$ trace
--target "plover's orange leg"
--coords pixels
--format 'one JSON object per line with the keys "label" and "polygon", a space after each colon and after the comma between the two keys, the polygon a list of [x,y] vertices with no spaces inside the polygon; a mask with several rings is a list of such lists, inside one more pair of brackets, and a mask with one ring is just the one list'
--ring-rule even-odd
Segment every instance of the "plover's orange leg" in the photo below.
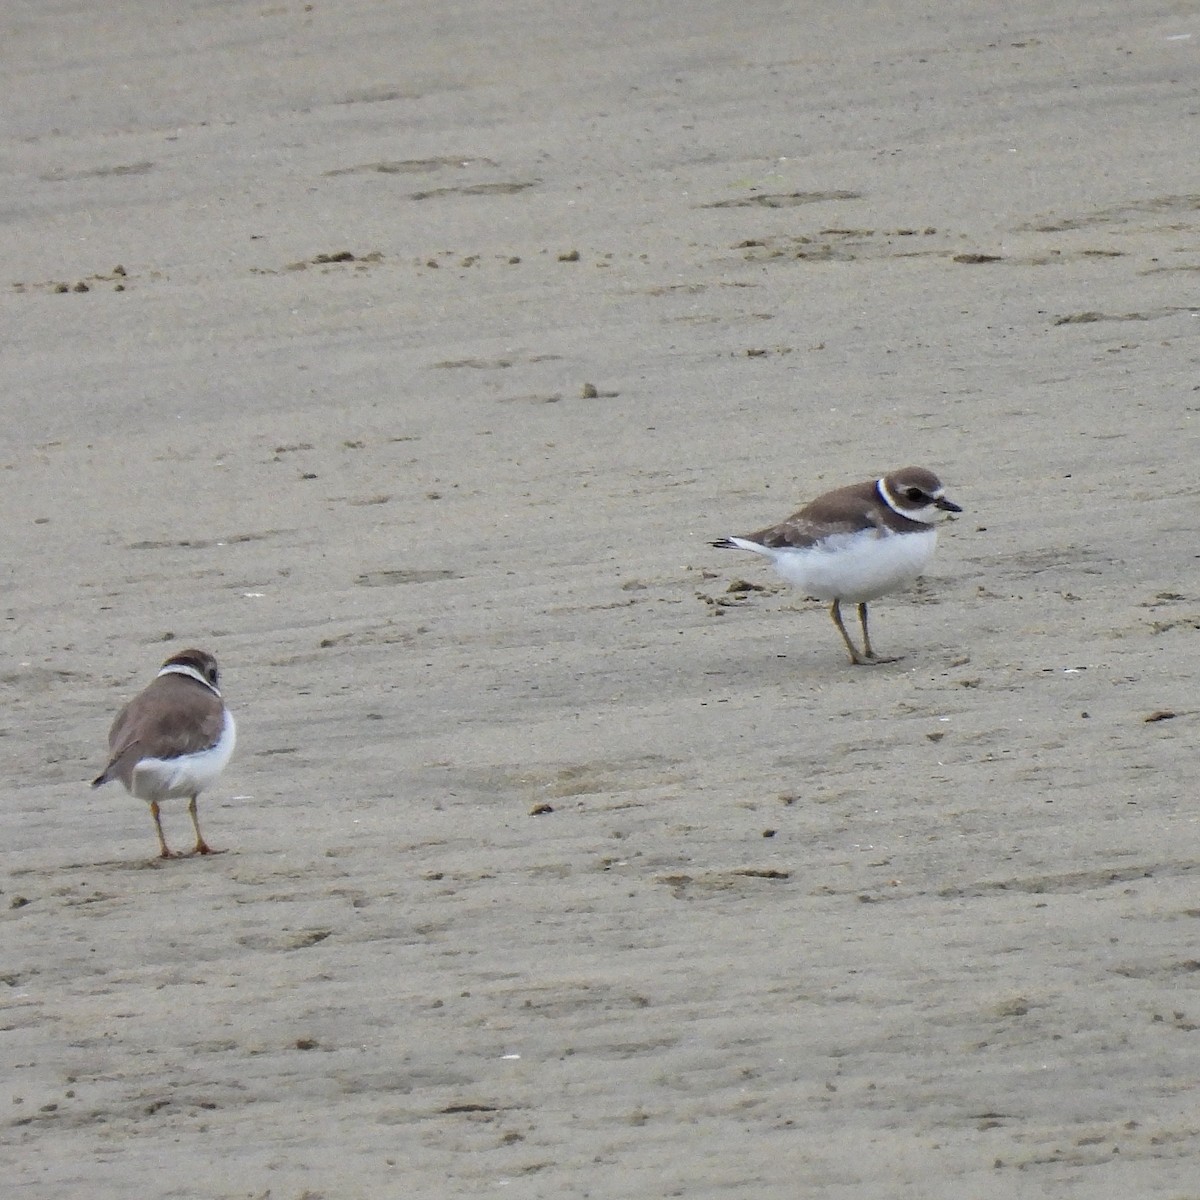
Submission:
{"label": "plover's orange leg", "polygon": [[160,857],[166,859],[178,856],[169,849],[165,840],[161,823],[159,806],[156,801],[150,801],[150,809],[156,828],[157,835],[160,846]]}
{"label": "plover's orange leg", "polygon": [[198,823],[197,808],[197,798],[194,794],[189,800],[188,809],[196,834],[196,842],[194,853],[205,855],[217,853],[204,840]]}

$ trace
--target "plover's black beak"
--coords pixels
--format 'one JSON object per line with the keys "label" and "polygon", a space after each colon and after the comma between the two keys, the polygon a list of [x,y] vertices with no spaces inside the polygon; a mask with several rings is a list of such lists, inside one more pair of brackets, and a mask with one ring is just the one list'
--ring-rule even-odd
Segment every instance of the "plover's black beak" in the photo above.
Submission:
{"label": "plover's black beak", "polygon": [[937,508],[948,512],[959,513],[963,511],[961,507],[943,496],[938,498],[935,502]]}

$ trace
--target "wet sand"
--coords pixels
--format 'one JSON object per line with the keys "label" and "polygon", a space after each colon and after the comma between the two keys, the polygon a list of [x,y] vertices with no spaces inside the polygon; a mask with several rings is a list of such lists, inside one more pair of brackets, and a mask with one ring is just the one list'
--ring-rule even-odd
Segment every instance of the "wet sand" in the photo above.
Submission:
{"label": "wet sand", "polygon": [[[1170,4],[1022,4],[956,13],[906,1],[864,16],[835,5],[738,4],[393,6],[350,0],[343,5],[20,6],[5,17],[3,367],[5,802],[0,814],[5,959],[0,977],[0,1159],[17,1196],[383,1199],[387,1197],[1182,1197],[1195,1191],[1199,846],[1194,761],[1200,606],[1197,565],[1195,57],[1200,27]],[[710,549],[710,539],[773,522],[821,490],[913,461],[936,469],[963,508],[919,587],[872,605],[874,642],[898,664],[852,669],[823,606],[785,590],[756,559]],[[199,811],[216,856],[160,863],[146,807],[114,787],[90,793],[112,715],[172,651],[194,643],[217,653],[241,738],[234,762]],[[187,816],[167,811],[168,838],[187,844]]]}

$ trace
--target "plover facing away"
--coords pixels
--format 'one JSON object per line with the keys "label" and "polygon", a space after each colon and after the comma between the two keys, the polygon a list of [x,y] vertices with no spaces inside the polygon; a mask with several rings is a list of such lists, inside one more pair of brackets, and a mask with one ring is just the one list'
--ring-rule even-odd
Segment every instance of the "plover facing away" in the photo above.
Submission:
{"label": "plover facing away", "polygon": [[162,858],[176,857],[165,842],[160,816],[160,802],[186,797],[196,836],[195,854],[214,854],[201,835],[196,809],[198,795],[216,781],[232,755],[236,738],[236,725],[220,694],[217,661],[211,653],[198,649],[188,649],[168,657],[149,686],[127,703],[114,720],[109,735],[110,760],[102,773],[92,781],[93,789],[117,778],[134,797],[147,801],[155,824]]}
{"label": "plover facing away", "polygon": [[[744,549],[770,558],[779,576],[808,595],[831,602],[830,613],[855,665],[897,661],[876,654],[870,643],[867,620],[867,603],[910,584],[923,572],[934,551],[937,539],[936,523],[948,514],[961,512],[962,508],[945,497],[943,485],[935,474],[925,468],[905,467],[874,480],[843,487],[821,495],[782,522],[749,535],[725,537],[711,543],[714,547]],[[857,603],[864,645],[861,654],[845,628],[840,609],[841,602]]]}

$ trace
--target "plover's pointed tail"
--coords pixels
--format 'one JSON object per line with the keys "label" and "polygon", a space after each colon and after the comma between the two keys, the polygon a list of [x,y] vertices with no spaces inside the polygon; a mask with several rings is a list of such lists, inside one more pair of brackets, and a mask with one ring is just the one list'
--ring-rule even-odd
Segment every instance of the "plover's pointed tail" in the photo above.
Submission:
{"label": "plover's pointed tail", "polygon": [[769,557],[775,556],[773,550],[758,543],[742,537],[730,536],[709,543],[715,548],[728,549],[741,549]]}
{"label": "plover's pointed tail", "polygon": [[111,750],[111,756],[105,768],[91,783],[91,788],[97,788],[115,779],[123,778],[124,765],[129,764],[130,756],[135,763],[137,759],[137,753],[135,749],[142,739],[135,737],[123,742]]}

